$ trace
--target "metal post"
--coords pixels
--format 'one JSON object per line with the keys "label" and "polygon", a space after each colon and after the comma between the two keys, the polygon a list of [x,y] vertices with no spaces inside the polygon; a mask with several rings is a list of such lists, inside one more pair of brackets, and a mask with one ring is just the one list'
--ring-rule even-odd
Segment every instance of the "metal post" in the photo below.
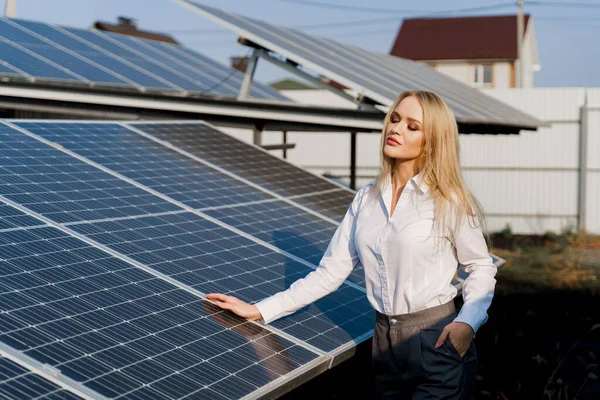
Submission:
{"label": "metal post", "polygon": [[262,127],[256,126],[254,126],[253,129],[253,144],[257,146],[262,146]]}
{"label": "metal post", "polygon": [[515,86],[519,88],[523,87],[523,82],[524,78],[523,74],[524,64],[522,61],[522,46],[524,31],[523,0],[518,0],[517,25],[517,58],[515,68],[516,75],[515,80]]}
{"label": "metal post", "polygon": [[250,97],[250,91],[252,86],[252,82],[253,78],[256,68],[260,51],[261,50],[255,49],[249,61],[243,81],[238,98],[241,99]]}
{"label": "metal post", "polygon": [[[287,131],[283,131],[283,143],[284,145],[287,144]],[[283,151],[283,158],[286,159],[287,159],[287,148],[284,148]]]}
{"label": "metal post", "polygon": [[16,16],[16,0],[6,0],[5,5],[5,12],[4,16],[7,18],[15,18]]}
{"label": "metal post", "polygon": [[581,121],[580,125],[579,150],[579,162],[578,197],[578,210],[577,217],[578,215],[577,228],[580,233],[585,231],[586,220],[587,168],[588,126],[588,112],[587,101],[581,108],[580,115]]}
{"label": "metal post", "polygon": [[357,132],[351,132],[350,155],[350,188],[356,191],[356,158],[357,148],[356,144],[357,138]]}

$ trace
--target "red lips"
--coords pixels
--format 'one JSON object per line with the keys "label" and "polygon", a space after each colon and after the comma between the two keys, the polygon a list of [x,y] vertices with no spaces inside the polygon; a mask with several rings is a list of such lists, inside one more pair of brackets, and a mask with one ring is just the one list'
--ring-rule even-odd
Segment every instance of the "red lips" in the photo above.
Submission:
{"label": "red lips", "polygon": [[386,140],[388,144],[393,145],[400,145],[399,141],[393,135],[389,135]]}

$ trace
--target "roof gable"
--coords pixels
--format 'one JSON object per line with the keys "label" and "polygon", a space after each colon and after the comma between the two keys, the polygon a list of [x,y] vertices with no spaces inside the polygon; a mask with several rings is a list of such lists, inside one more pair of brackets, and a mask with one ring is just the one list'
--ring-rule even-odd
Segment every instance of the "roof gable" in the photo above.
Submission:
{"label": "roof gable", "polygon": [[[463,17],[457,18],[430,18],[408,19],[404,20],[390,54],[396,56],[421,61],[430,60],[517,59],[517,16],[506,16]],[[524,35],[529,24],[530,15],[525,15]]]}

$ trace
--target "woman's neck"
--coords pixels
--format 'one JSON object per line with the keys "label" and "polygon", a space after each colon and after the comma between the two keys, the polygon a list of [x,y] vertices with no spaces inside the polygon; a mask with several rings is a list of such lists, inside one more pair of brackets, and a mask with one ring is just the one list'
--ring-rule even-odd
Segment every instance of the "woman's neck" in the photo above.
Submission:
{"label": "woman's neck", "polygon": [[392,182],[393,187],[397,189],[403,188],[410,179],[418,174],[419,170],[414,162],[406,162],[402,163],[396,163],[393,168],[391,176]]}

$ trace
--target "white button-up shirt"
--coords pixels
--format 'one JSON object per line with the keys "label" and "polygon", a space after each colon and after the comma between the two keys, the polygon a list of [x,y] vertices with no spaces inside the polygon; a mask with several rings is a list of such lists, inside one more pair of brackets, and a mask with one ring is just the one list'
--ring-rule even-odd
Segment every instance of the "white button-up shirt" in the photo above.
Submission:
{"label": "white button-up shirt", "polygon": [[449,237],[442,236],[433,229],[434,217],[434,202],[425,184],[421,183],[418,175],[408,181],[391,215],[392,187],[390,177],[379,195],[372,193],[373,181],[358,192],[331,241],[317,269],[291,285],[289,289],[278,293],[256,304],[265,323],[290,314],[337,289],[345,280],[359,260],[364,267],[368,300],[375,310],[388,315],[411,313],[448,302],[457,295],[457,290],[451,283],[459,265],[463,267],[468,276],[463,285],[464,304],[455,320],[469,324],[475,332],[487,319],[487,310],[492,300],[497,269],[490,256],[480,227],[474,227],[467,217],[463,224]]}

